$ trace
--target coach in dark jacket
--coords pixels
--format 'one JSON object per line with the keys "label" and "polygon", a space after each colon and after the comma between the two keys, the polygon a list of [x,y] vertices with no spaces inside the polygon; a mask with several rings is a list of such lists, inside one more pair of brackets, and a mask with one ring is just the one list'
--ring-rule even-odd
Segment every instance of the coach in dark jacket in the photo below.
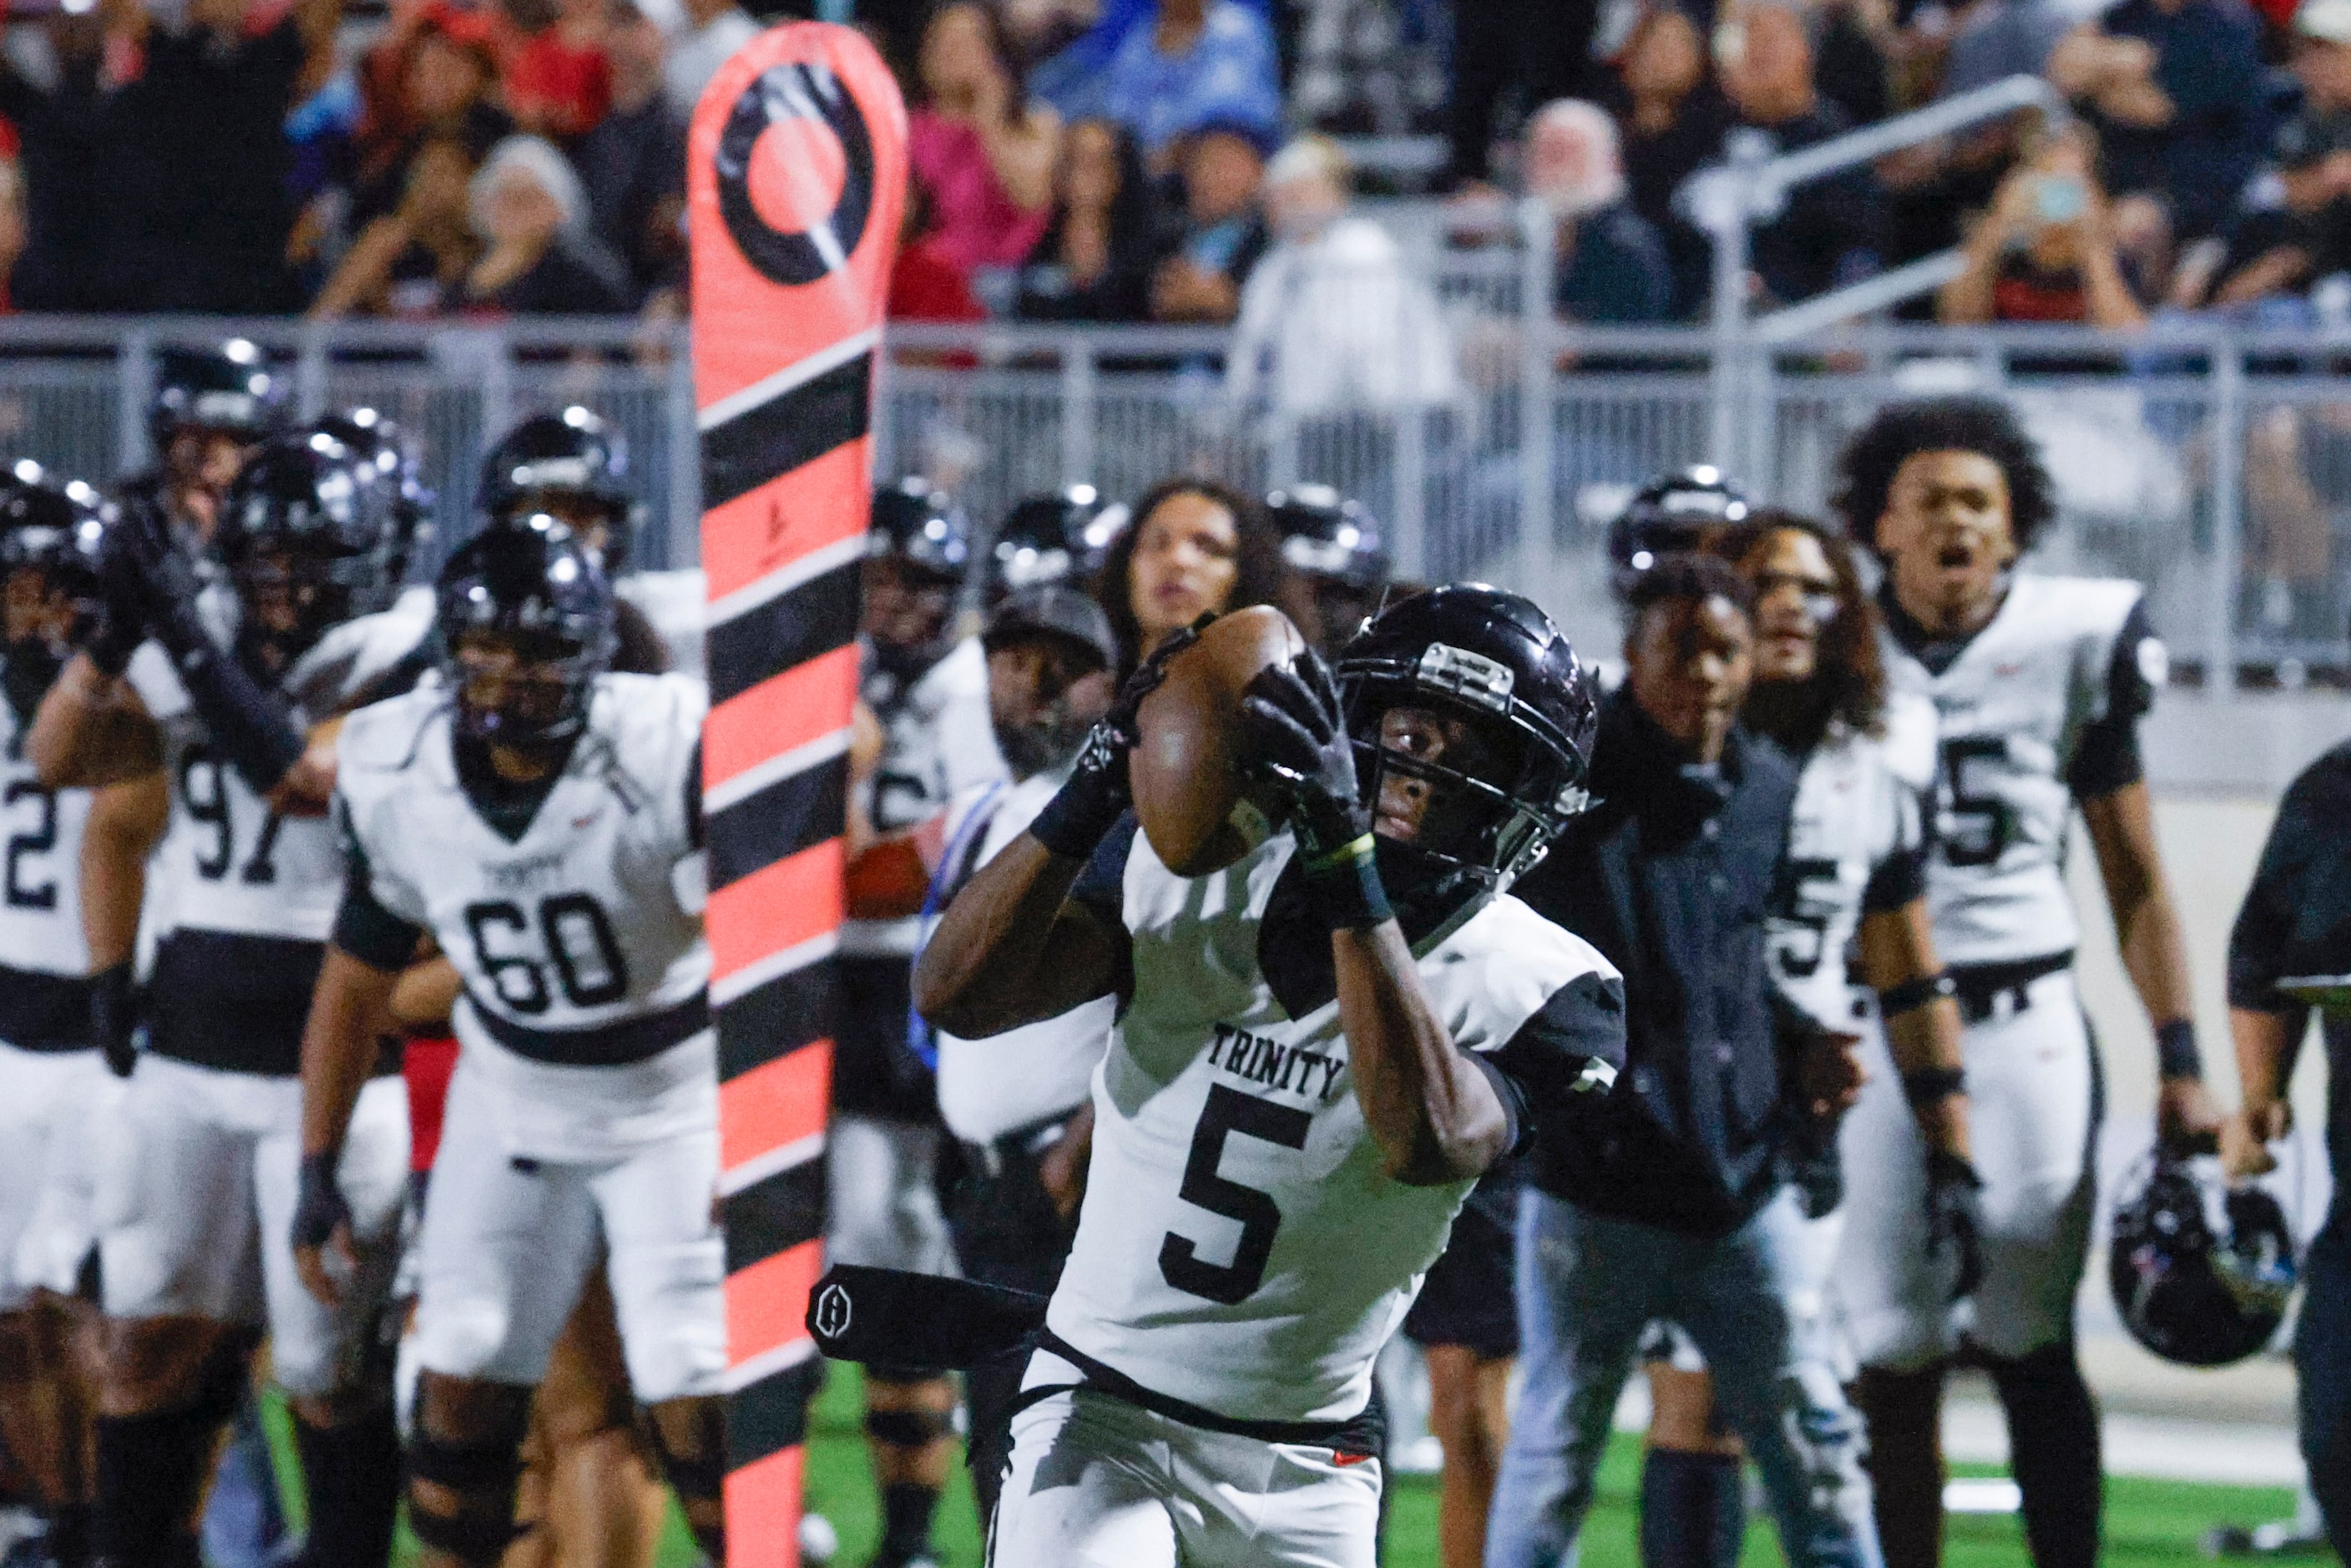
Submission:
{"label": "coach in dark jacket", "polygon": [[2285,797],[2231,936],[2228,998],[2243,1098],[2242,1110],[2223,1127],[2223,1155],[2231,1176],[2242,1178],[2275,1168],[2264,1146],[2292,1129],[2287,1086],[2315,1003],[2320,1006],[2329,1079],[2325,1139],[2335,1196],[2305,1261],[2306,1291],[2296,1338],[2301,1447],[2331,1543],[2351,1562],[2351,743],[2321,756],[2293,783]]}
{"label": "coach in dark jacket", "polygon": [[1767,1483],[1790,1564],[1878,1568],[1859,1425],[1839,1389],[1823,1324],[1792,1311],[1802,1210],[1785,1176],[1792,1134],[1812,1115],[1813,1092],[1833,1103],[1852,1088],[1850,1041],[1796,1030],[1773,997],[1765,960],[1764,921],[1788,841],[1797,769],[1782,752],[1736,726],[1752,660],[1751,591],[1735,572],[1713,559],[1669,556],[1638,580],[1628,599],[1627,681],[1604,709],[1591,789],[1598,800],[1520,892],[1536,908],[1592,942],[1625,975],[1628,1069],[1595,1112],[1541,1139],[1520,1220],[1518,1294],[1526,1381],[1494,1501],[1489,1568],[1543,1568],[1571,1559],[1617,1401],[1645,1326],[1657,1317],[1681,1324],[1708,1359],[1720,1411],[1746,1442]]}

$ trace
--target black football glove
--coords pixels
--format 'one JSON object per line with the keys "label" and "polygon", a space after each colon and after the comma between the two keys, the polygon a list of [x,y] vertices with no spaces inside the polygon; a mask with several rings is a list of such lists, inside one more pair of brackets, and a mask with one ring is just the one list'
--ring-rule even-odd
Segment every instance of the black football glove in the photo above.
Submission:
{"label": "black football glove", "polygon": [[1287,819],[1310,865],[1357,845],[1371,833],[1371,814],[1360,798],[1352,738],[1346,731],[1335,677],[1320,654],[1309,649],[1290,664],[1260,669],[1247,686],[1243,703],[1243,773],[1270,785],[1287,804]]}
{"label": "black football glove", "polygon": [[1191,626],[1168,636],[1136,667],[1103,716],[1090,729],[1078,753],[1070,778],[1033,821],[1029,831],[1053,855],[1072,859],[1087,859],[1133,803],[1128,758],[1140,738],[1138,712],[1143,700],[1163,682],[1168,662],[1195,642],[1215,616],[1204,615]]}
{"label": "black football glove", "polygon": [[1930,1150],[1928,1155],[1926,1212],[1929,1257],[1941,1260],[1948,1256],[1949,1270],[1949,1299],[1954,1302],[1971,1295],[1981,1283],[1984,1271],[1982,1239],[1985,1225],[1981,1196],[1983,1182],[1969,1160],[1943,1150]]}
{"label": "black football glove", "polygon": [[131,963],[125,961],[92,976],[90,996],[90,1034],[110,1070],[118,1077],[130,1078],[136,1064],[137,996]]}
{"label": "black football glove", "polygon": [[297,1250],[326,1248],[339,1228],[350,1228],[352,1215],[340,1187],[337,1174],[338,1156],[331,1155],[315,1155],[303,1157],[299,1167],[297,1202],[291,1224],[291,1241]]}
{"label": "black football glove", "polygon": [[1244,696],[1242,771],[1281,799],[1284,817],[1296,838],[1308,909],[1328,928],[1362,930],[1393,918],[1377,867],[1371,813],[1363,800],[1337,685],[1327,664],[1311,649],[1287,666],[1269,666],[1252,678]]}
{"label": "black football glove", "polygon": [[79,630],[81,649],[102,674],[114,677],[121,676],[138,645],[147,638],[146,593],[141,562],[143,550],[137,520],[127,514],[118,516],[106,529],[101,543],[99,568],[100,609]]}

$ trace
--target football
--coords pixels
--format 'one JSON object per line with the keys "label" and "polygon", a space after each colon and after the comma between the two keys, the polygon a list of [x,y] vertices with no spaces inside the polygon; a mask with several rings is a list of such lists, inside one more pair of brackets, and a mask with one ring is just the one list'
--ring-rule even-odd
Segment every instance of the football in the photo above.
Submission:
{"label": "football", "polygon": [[1305,639],[1281,611],[1259,605],[1227,614],[1206,628],[1196,643],[1171,660],[1161,685],[1143,700],[1138,716],[1140,737],[1130,761],[1134,806],[1144,832],[1163,863],[1181,876],[1197,876],[1233,864],[1262,837],[1235,820],[1253,810],[1235,763],[1243,691],[1259,670],[1292,660],[1306,650]]}

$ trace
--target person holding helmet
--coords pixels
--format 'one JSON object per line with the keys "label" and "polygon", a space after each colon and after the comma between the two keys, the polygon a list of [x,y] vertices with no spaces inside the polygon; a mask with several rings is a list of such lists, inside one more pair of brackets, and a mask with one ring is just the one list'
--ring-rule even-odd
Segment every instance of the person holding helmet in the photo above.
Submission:
{"label": "person holding helmet", "polygon": [[1075,1239],[1027,1372],[991,1546],[995,1561],[1046,1568],[1114,1561],[1144,1568],[1210,1561],[1370,1568],[1383,1472],[1370,1414],[1374,1359],[1405,1312],[1472,1184],[1537,1126],[1567,1128],[1613,1079],[1622,1054],[1622,990],[1614,970],[1583,943],[1536,916],[1508,892],[1585,805],[1594,700],[1568,640],[1527,600],[1476,585],[1438,589],[1390,608],[1347,646],[1334,671],[1314,652],[1257,674],[1244,704],[1242,766],[1274,799],[1280,827],[1229,867],[1187,882],[1164,868],[1128,808],[1137,708],[1191,632],[1161,640],[1092,733],[1069,779],[1029,826],[964,886],[923,954],[915,989],[926,1019],[977,1040],[1113,998],[1122,1020],[1094,1084],[1095,1136]]}
{"label": "person holding helmet", "polygon": [[26,461],[0,478],[0,816],[10,847],[0,918],[0,1442],[26,1478],[38,1523],[40,1561],[77,1568],[89,1562],[93,1479],[88,1460],[96,1398],[73,1344],[94,1329],[92,1305],[78,1293],[95,1236],[95,1163],[88,1131],[103,1114],[107,1068],[92,1022],[99,971],[127,956],[136,934],[138,905],[82,908],[77,868],[89,841],[120,835],[141,845],[134,868],[162,825],[163,781],[52,790],[39,783],[23,744],[39,704],[82,636],[106,614],[100,573],[105,520],[96,490],[80,481],[59,481]]}
{"label": "person holding helmet", "polygon": [[1938,714],[1935,818],[1925,878],[1937,951],[1949,968],[1963,1021],[1963,1066],[1909,1076],[1903,1088],[1914,1104],[1964,1097],[1987,1222],[1979,1289],[1959,1310],[1917,1219],[1924,1148],[1916,1119],[1864,1117],[1850,1127],[1845,1150],[1876,1176],[1853,1192],[1834,1296],[1862,1371],[1854,1387],[1868,1420],[1880,1530],[1892,1568],[1932,1568],[1941,1556],[1943,1477],[1939,1411],[1951,1359],[1963,1349],[1989,1373],[2007,1419],[2028,1547],[2038,1568],[2084,1568],[2100,1556],[2104,1490],[2098,1406],[2080,1364],[2074,1319],[2097,1196],[2092,1156],[2102,1111],[2099,1069],[2074,973],[2081,924],[2064,871],[2076,808],[2097,864],[2121,958],[2156,1038],[2156,1141],[2173,1155],[2211,1145],[2220,1118],[2202,1078],[2181,921],[2165,876],[2137,732],[2165,680],[2168,663],[2137,582],[2036,573],[2019,565],[2057,519],[2056,490],[2037,447],[2011,407],[1991,398],[1944,397],[1883,407],[1840,455],[1834,503],[1852,536],[1883,567],[1881,653],[1893,687],[1930,699]]}
{"label": "person holding helmet", "polygon": [[[942,1275],[955,1272],[952,1246],[935,1190],[943,1140],[934,1076],[911,1040],[911,968],[929,875],[913,829],[933,822],[964,791],[1007,778],[990,719],[987,657],[978,638],[960,635],[958,602],[976,561],[964,512],[918,476],[876,489],[862,573],[861,715],[851,762],[847,919],[841,931],[841,994],[828,1159],[828,1257],[834,1261]],[[935,1368],[911,1365],[868,1368],[866,1430],[884,1520],[878,1565],[897,1568],[931,1558],[933,1519],[953,1460],[954,1379]]]}
{"label": "person holding helmet", "polygon": [[1392,584],[1392,563],[1376,522],[1362,504],[1327,485],[1305,483],[1277,489],[1265,497],[1265,513],[1281,537],[1281,556],[1311,597],[1325,653],[1333,657],[1382,607]]}
{"label": "person holding helmet", "polygon": [[2228,1176],[2241,1182],[2275,1168],[2270,1147],[2294,1131],[2288,1088],[2315,1012],[2328,1071],[2326,1142],[2335,1197],[2302,1265],[2305,1289],[2294,1347],[2301,1449],[2331,1544],[2351,1562],[2351,745],[2340,745],[2314,760],[2288,789],[2231,934],[2227,992],[2242,1098],[2239,1111],[2222,1124],[2221,1150]]}
{"label": "person holding helmet", "polygon": [[1092,582],[1113,542],[1128,524],[1128,508],[1104,500],[1092,485],[1072,485],[1056,492],[1029,497],[1015,505],[990,540],[983,594],[991,612],[1009,594],[1050,583],[1069,582],[1082,586]]}
{"label": "person holding helmet", "polygon": [[407,1124],[395,1059],[367,1084],[340,1161],[357,1239],[338,1303],[325,1306],[302,1292],[284,1236],[298,1188],[300,1033],[341,880],[341,852],[322,808],[282,787],[298,768],[331,785],[333,729],[345,713],[417,679],[423,624],[388,613],[398,532],[381,471],[329,435],[312,430],[273,438],[245,465],[223,498],[213,538],[237,617],[234,637],[220,642],[193,609],[192,580],[161,518],[131,503],[120,526],[129,543],[109,553],[110,615],[43,700],[26,750],[50,789],[163,781],[171,801],[160,860],[170,897],[143,1009],[149,1043],[127,1085],[99,1246],[109,1349],[98,1426],[94,1546],[110,1563],[163,1568],[191,1560],[194,1518],[213,1464],[215,1436],[242,1396],[250,1353],[266,1327],[275,1377],[289,1393],[311,1517],[305,1564],[381,1563],[389,1550],[400,1468],[388,1371],[364,1354],[390,1285],[405,1181]]}
{"label": "person holding helmet", "polygon": [[[669,640],[631,593],[635,536],[644,510],[631,485],[626,437],[604,418],[576,403],[554,413],[529,415],[507,432],[483,458],[475,496],[475,507],[489,522],[512,522],[538,513],[563,521],[615,586],[619,643],[613,668],[627,673],[664,673],[675,664]],[[694,634],[699,633],[699,601]]]}
{"label": "person holding helmet", "polygon": [[300,1195],[286,1231],[309,1297],[329,1308],[344,1300],[360,1199],[339,1161],[402,975],[429,935],[464,978],[455,1027],[463,1043],[419,1249],[416,1356],[423,1371],[408,1459],[410,1517],[431,1568],[491,1568],[514,1538],[515,1490],[532,1398],[590,1270],[602,1270],[612,1294],[630,1379],[699,1543],[723,1561],[723,1246],[710,1197],[718,1177],[716,1044],[707,1006],[700,739],[706,695],[688,677],[613,674],[614,598],[595,559],[559,520],[536,515],[486,529],[452,556],[435,588],[443,681],[353,714],[338,737],[338,807],[349,862],[303,1042]]}

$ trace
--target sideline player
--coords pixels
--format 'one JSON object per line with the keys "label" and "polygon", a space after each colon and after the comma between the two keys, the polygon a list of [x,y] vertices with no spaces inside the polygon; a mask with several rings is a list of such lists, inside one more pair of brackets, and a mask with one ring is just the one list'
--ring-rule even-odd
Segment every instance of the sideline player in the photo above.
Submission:
{"label": "sideline player", "polygon": [[437,582],[444,681],[352,714],[338,739],[338,812],[350,864],[304,1038],[301,1197],[287,1229],[308,1290],[324,1304],[340,1302],[358,1201],[340,1156],[401,974],[429,934],[465,982],[455,1021],[465,1050],[453,1082],[418,1253],[417,1359],[423,1370],[409,1461],[411,1520],[431,1563],[488,1568],[513,1538],[515,1490],[532,1397],[589,1273],[602,1258],[631,1378],[698,1541],[721,1561],[723,1250],[713,1210],[717,1171],[716,1057],[706,1002],[709,955],[703,935],[699,734],[707,698],[686,677],[612,674],[613,595],[593,560],[555,518],[492,525],[453,556]]}
{"label": "sideline player", "polygon": [[926,1018],[983,1039],[1103,997],[1120,998],[1121,1022],[1093,1086],[1097,1133],[1077,1238],[1027,1375],[992,1544],[997,1562],[1031,1565],[1239,1561],[1366,1568],[1374,1561],[1381,1469],[1366,1418],[1375,1354],[1402,1317],[1469,1187],[1531,1125],[1611,1080],[1623,1051],[1621,981],[1586,945],[1535,916],[1504,891],[1581,807],[1595,707],[1567,641],[1531,603],[1489,588],[1439,589],[1391,609],[1348,646],[1337,685],[1317,654],[1251,682],[1245,743],[1291,824],[1226,870],[1189,882],[1166,872],[1125,811],[1135,709],[1182,635],[1145,660],[1044,812],[965,888],[924,954],[918,988]]}
{"label": "sideline player", "polygon": [[[1921,695],[1887,690],[1876,615],[1844,539],[1811,517],[1766,508],[1719,533],[1711,547],[1750,581],[1757,594],[1755,673],[1740,719],[1801,764],[1784,873],[1765,931],[1777,991],[1829,1030],[1861,1033],[1882,1112],[1911,1117],[1899,1086],[1919,1073],[1950,1072],[1959,1066],[1959,1014],[1936,960],[1925,896],[1925,800],[1934,772],[1935,713]],[[1656,1361],[1648,1368],[1653,1410],[1642,1489],[1641,1531],[1644,1568],[1735,1566],[1745,1531],[1740,1444],[1716,1423],[1709,1377],[1683,1364]],[[1950,1286],[1964,1294],[1980,1265],[1979,1180],[1969,1160],[1964,1094],[1928,1098],[1915,1108],[1926,1147],[1926,1200],[1917,1216],[1950,1271]],[[1831,1150],[1813,1161],[1812,1197],[1823,1211],[1803,1241],[1814,1281],[1801,1310],[1822,1312],[1844,1219],[1838,1201],[1850,1177],[1868,1184],[1878,1173],[1858,1158],[1842,1174]]]}
{"label": "sideline player", "polygon": [[99,567],[103,526],[94,489],[78,482],[58,485],[28,463],[0,482],[0,829],[8,845],[0,919],[0,1444],[28,1479],[43,1527],[37,1562],[78,1568],[88,1562],[92,1477],[86,1455],[96,1411],[85,1358],[94,1314],[80,1292],[95,1239],[89,1130],[105,1116],[110,1081],[91,1028],[93,949],[111,936],[126,952],[138,918],[134,900],[128,925],[81,906],[78,869],[87,834],[124,833],[149,843],[160,831],[164,802],[160,779],[99,789],[48,790],[34,775],[24,744],[37,705],[89,623],[103,615]]}
{"label": "sideline player", "polygon": [[193,611],[193,570],[151,516],[126,511],[120,555],[110,539],[110,592],[136,601],[153,636],[120,679],[128,638],[113,625],[72,662],[41,706],[30,748],[43,781],[57,788],[166,776],[172,801],[160,862],[169,901],[144,1009],[150,1044],[131,1081],[100,1190],[100,1265],[108,1338],[98,1442],[97,1550],[127,1568],[193,1561],[193,1526],[220,1427],[241,1401],[250,1354],[266,1322],[276,1376],[291,1396],[312,1521],[303,1561],[318,1566],[381,1563],[390,1544],[400,1460],[386,1370],[370,1352],[396,1244],[408,1129],[397,1079],[371,1082],[345,1160],[362,1243],[341,1311],[325,1312],[303,1293],[282,1240],[298,1166],[299,1032],[341,878],[332,831],[305,793],[329,772],[307,734],[411,673],[423,623],[384,613],[396,525],[378,471],[329,436],[297,433],[266,444],[228,490],[215,538],[241,618],[233,646],[220,647]]}
{"label": "sideline player", "polygon": [[1988,1367],[2007,1417],[2029,1548],[2039,1568],[2085,1568],[2099,1553],[2102,1485],[2097,1407],[2077,1364],[2074,1318],[2094,1206],[2099,1072],[2072,968],[2079,931],[2064,875],[2070,817],[2079,804],[2099,866],[2126,967],[2156,1032],[2160,1079],[2158,1135],[2175,1145],[2212,1138],[2219,1118],[2200,1075],[2180,926],[2162,870],[2136,731],[2167,671],[2137,583],[2016,571],[2056,511],[2052,483],[2035,447],[2009,408],[1990,399],[1953,398],[1889,406],[1855,435],[1841,457],[1836,503],[1854,536],[1884,563],[1885,655],[1894,686],[1930,697],[1939,716],[1934,850],[1928,865],[1927,900],[1964,1021],[1964,1070],[1914,1070],[1901,1085],[1914,1105],[1967,1094],[1971,1144],[1983,1178],[1983,1280],[1956,1320],[1917,1220],[1927,1173],[1916,1120],[1889,1113],[1862,1117],[1846,1151],[1870,1179],[1855,1186],[1836,1282],[1862,1372],[1856,1391],[1871,1433],[1881,1535],[1890,1568],[1929,1568],[1939,1560],[1941,1527],[1940,1396],[1951,1356],[1965,1342]]}
{"label": "sideline player", "polygon": [[[989,717],[987,657],[977,638],[957,635],[957,601],[973,561],[967,525],[960,510],[918,477],[876,489],[863,578],[862,702],[867,739],[852,761],[848,919],[842,928],[833,1116],[828,1134],[828,1255],[831,1261],[935,1274],[954,1272],[951,1247],[936,1191],[941,1132],[932,1072],[912,1050],[910,974],[927,877],[904,830],[933,821],[964,789],[1005,779]],[[934,1515],[953,1459],[954,1379],[924,1367],[868,1367],[866,1427],[883,1518],[879,1568],[897,1568],[929,1558]]]}
{"label": "sideline player", "polygon": [[[983,1041],[935,1036],[941,1119],[960,1145],[958,1173],[946,1209],[960,1270],[969,1279],[1046,1296],[1057,1282],[1071,1243],[1092,1139],[1092,1077],[1107,1047],[1115,1008],[1101,998],[1057,1017]],[[1068,779],[1085,737],[1111,706],[1118,647],[1107,618],[1095,602],[1068,582],[1048,581],[1013,592],[998,606],[984,632],[993,729],[1011,775],[1010,782],[975,786],[959,796],[945,824],[945,849],[927,904],[944,909],[975,873],[1016,839]],[[1008,1424],[1026,1362],[1016,1354],[974,1367],[966,1375],[968,1461],[982,1521],[991,1517],[1008,1450]]]}

